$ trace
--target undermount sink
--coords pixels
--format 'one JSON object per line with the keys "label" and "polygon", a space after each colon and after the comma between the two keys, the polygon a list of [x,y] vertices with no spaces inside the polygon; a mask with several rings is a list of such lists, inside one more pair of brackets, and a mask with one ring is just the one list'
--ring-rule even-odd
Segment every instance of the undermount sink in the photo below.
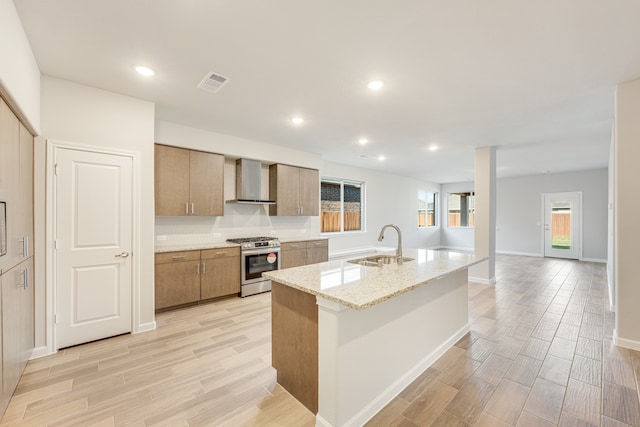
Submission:
{"label": "undermount sink", "polygon": [[[397,263],[397,257],[394,255],[376,255],[367,257],[348,260],[348,262],[365,266],[371,266],[375,267],[385,265]],[[408,257],[403,257],[402,260],[404,262],[412,261],[415,259]]]}

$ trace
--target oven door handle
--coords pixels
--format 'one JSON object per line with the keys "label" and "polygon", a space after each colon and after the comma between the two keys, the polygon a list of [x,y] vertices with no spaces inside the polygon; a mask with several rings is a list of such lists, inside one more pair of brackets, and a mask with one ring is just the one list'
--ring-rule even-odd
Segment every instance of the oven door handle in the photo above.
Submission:
{"label": "oven door handle", "polygon": [[247,250],[243,250],[241,254],[244,255],[256,255],[274,253],[280,254],[280,248],[278,247],[276,248],[263,248]]}

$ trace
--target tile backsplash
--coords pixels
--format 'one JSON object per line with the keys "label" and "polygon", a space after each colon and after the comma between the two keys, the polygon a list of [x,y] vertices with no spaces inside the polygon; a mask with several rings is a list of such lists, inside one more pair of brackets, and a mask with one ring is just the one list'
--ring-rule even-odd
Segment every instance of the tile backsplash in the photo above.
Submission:
{"label": "tile backsplash", "polygon": [[218,217],[155,217],[155,247],[180,244],[201,243],[214,243],[223,242],[229,238],[260,236],[272,236],[284,239],[306,238],[319,236],[319,217],[281,217],[268,215],[268,206],[261,205],[225,204],[224,216]]}

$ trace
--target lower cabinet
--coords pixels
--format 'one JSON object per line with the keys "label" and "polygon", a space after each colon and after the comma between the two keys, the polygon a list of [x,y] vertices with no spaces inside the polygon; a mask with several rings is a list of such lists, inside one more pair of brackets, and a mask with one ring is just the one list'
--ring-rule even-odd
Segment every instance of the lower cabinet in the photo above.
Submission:
{"label": "lower cabinet", "polygon": [[200,263],[200,251],[186,251],[184,252],[174,252],[158,254],[155,255],[155,308],[159,309],[200,301],[200,277],[199,273]]}
{"label": "lower cabinet", "polygon": [[223,249],[210,249],[201,251],[201,270],[200,297],[202,300],[239,293],[241,280],[240,275],[241,271],[240,262],[240,248],[225,248]]}
{"label": "lower cabinet", "polygon": [[289,242],[281,244],[281,259],[280,268],[283,269],[301,266],[306,264],[306,246],[305,242]]}
{"label": "lower cabinet", "polygon": [[285,269],[305,265],[313,264],[328,261],[328,239],[317,239],[319,240],[287,242],[281,244],[281,263],[280,268]]}
{"label": "lower cabinet", "polygon": [[34,348],[34,303],[33,270],[33,259],[32,257],[3,273],[1,277],[2,335],[2,374],[1,413],[4,413]]}
{"label": "lower cabinet", "polygon": [[240,293],[240,250],[236,247],[231,248],[214,249],[160,253],[155,254],[155,306],[156,310],[192,303],[196,303],[202,300]]}

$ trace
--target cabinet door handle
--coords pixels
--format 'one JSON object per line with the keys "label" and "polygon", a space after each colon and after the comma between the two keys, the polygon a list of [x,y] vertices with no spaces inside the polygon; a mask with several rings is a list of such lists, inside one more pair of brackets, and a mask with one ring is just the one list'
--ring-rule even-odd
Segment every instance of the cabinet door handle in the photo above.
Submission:
{"label": "cabinet door handle", "polygon": [[300,209],[302,216],[304,213],[304,206],[301,206]]}
{"label": "cabinet door handle", "polygon": [[200,264],[199,262],[196,266],[196,274],[199,275],[200,275]]}
{"label": "cabinet door handle", "polygon": [[175,261],[185,259],[185,256],[183,255],[181,256],[172,256],[171,259]]}
{"label": "cabinet door handle", "polygon": [[205,275],[206,275],[206,264],[204,261],[202,264],[202,274]]}
{"label": "cabinet door handle", "polygon": [[297,244],[291,244],[290,247],[293,248],[297,248],[300,246]]}
{"label": "cabinet door handle", "polygon": [[216,255],[225,255],[228,253],[225,251],[221,252],[216,252]]}
{"label": "cabinet door handle", "polygon": [[118,258],[126,258],[130,255],[129,252],[125,251],[124,251],[119,254],[116,254],[115,257]]}
{"label": "cabinet door handle", "polygon": [[24,288],[25,290],[29,288],[29,270],[30,269],[26,268],[24,270]]}
{"label": "cabinet door handle", "polygon": [[194,204],[192,201],[191,206],[191,214],[192,214],[196,213],[194,211]]}
{"label": "cabinet door handle", "polygon": [[29,245],[28,236],[25,236],[21,239],[17,239],[19,240],[17,241],[22,243],[22,253],[23,257],[28,257],[29,255]]}
{"label": "cabinet door handle", "polygon": [[189,212],[188,203],[185,203],[185,214],[187,214],[188,216]]}

